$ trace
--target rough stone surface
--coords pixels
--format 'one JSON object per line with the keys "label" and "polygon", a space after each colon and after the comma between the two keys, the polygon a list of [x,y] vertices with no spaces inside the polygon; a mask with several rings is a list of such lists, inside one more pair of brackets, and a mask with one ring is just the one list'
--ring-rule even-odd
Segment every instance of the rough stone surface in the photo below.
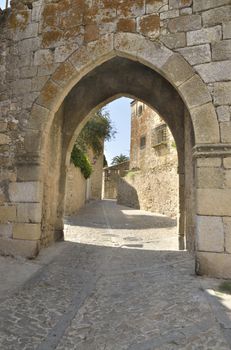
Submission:
{"label": "rough stone surface", "polygon": [[217,26],[215,27],[207,28],[203,28],[199,30],[195,31],[190,31],[186,34],[187,38],[187,43],[189,46],[215,42],[222,39],[222,33],[221,26]]}
{"label": "rough stone surface", "polygon": [[223,61],[219,62],[215,62],[207,63],[200,65],[196,66],[195,68],[205,82],[208,83],[220,81],[224,81],[231,80],[231,61]]}
{"label": "rough stone surface", "polygon": [[218,42],[213,45],[212,46],[212,57],[214,61],[225,60],[229,60],[231,57],[231,40],[225,40]]}
{"label": "rough stone surface", "polygon": [[221,135],[221,141],[225,143],[230,143],[231,141],[231,123],[230,121],[228,122],[222,122],[220,123]]}
{"label": "rough stone surface", "polygon": [[224,158],[223,163],[224,163],[224,167],[227,168],[231,168],[231,157],[227,157],[229,158]]}
{"label": "rough stone surface", "polygon": [[224,171],[220,168],[216,167],[214,168],[210,167],[206,168],[207,167],[202,167],[197,169],[197,187],[200,188],[223,188],[224,186]]}
{"label": "rough stone surface", "polygon": [[231,82],[223,82],[221,83],[215,83],[214,86],[214,100],[215,104],[220,105],[222,105],[231,104]]}
{"label": "rough stone surface", "polygon": [[231,21],[223,23],[223,35],[224,39],[226,39],[231,38]]}
{"label": "rough stone surface", "polygon": [[223,122],[227,122],[230,121],[231,113],[231,111],[230,106],[221,106],[217,107],[217,112],[219,121]]}
{"label": "rough stone surface", "polygon": [[197,166],[200,167],[221,167],[221,159],[219,158],[198,158],[197,161]]}
{"label": "rough stone surface", "polygon": [[230,267],[229,269],[231,262],[231,254],[214,253],[210,252],[199,252],[197,253],[197,257],[199,264],[198,269],[198,273],[211,276],[215,271],[215,273],[218,278],[230,278]]}
{"label": "rough stone surface", "polygon": [[177,50],[178,52],[182,54],[185,58],[191,65],[195,65],[203,63],[206,63],[211,61],[211,54],[210,47],[207,43],[206,45],[200,45],[192,47],[182,48]]}
{"label": "rough stone surface", "polygon": [[216,8],[203,12],[202,15],[202,19],[205,26],[213,26],[220,23],[225,22],[230,20],[231,12],[231,6],[224,6]]}
{"label": "rough stone surface", "polygon": [[40,224],[22,223],[17,223],[13,225],[13,237],[14,239],[29,240],[39,240],[41,236],[41,228]]}
{"label": "rough stone surface", "polygon": [[[231,190],[229,189],[223,190],[225,189],[197,189],[197,212],[199,215],[230,216],[231,200]],[[216,204],[219,203],[219,206]]]}
{"label": "rough stone surface", "polygon": [[198,15],[193,15],[189,16],[185,15],[187,16],[181,16],[177,18],[170,19],[168,25],[168,29],[173,33],[185,31],[185,32],[190,31],[196,30],[201,28],[201,17]]}
{"label": "rough stone surface", "polygon": [[224,252],[224,230],[222,218],[218,217],[201,216],[197,216],[197,239],[198,249],[199,251],[216,252]]}
{"label": "rough stone surface", "polygon": [[195,12],[200,11],[202,11],[218,7],[219,6],[225,5],[229,5],[230,4],[230,0],[202,0],[204,1],[198,0],[193,0],[193,9]]}
{"label": "rough stone surface", "polygon": [[[215,143],[219,141],[220,135],[219,137],[219,132],[217,129],[217,118],[216,113],[211,103],[210,103],[194,108],[192,114],[192,118],[196,127],[198,133],[196,137],[196,141],[199,143],[205,142],[210,143]],[[209,124],[210,131],[207,138],[205,134],[206,126],[208,127]]]}
{"label": "rough stone surface", "polygon": [[226,217],[224,217],[223,220],[224,224],[225,236],[225,250],[227,253],[231,253],[231,219]]}
{"label": "rough stone surface", "polygon": [[[113,202],[102,204],[91,205],[66,225],[66,235],[68,242],[62,243],[63,248],[22,287],[12,295],[7,294],[1,299],[0,308],[1,326],[0,345],[2,350],[15,349],[75,349],[82,350],[91,349],[136,350],[141,349],[192,350],[201,348],[215,350],[228,350],[231,346],[223,332],[222,321],[218,318],[219,311],[223,320],[228,319],[228,311],[223,307],[214,307],[201,285],[206,280],[195,276],[193,260],[187,252],[174,250],[174,228],[166,230],[166,219],[150,216],[143,212],[144,217],[124,207],[115,208]],[[158,230],[147,230],[148,224],[153,221],[160,226]],[[208,280],[210,288],[216,288],[217,282]],[[148,236],[152,237],[152,242],[146,243]],[[231,324],[226,322],[227,330]],[[214,303],[219,298],[213,297]],[[166,240],[161,242],[165,234]],[[133,220],[129,219],[132,214]]]}
{"label": "rough stone surface", "polygon": [[13,202],[39,202],[40,198],[40,190],[39,183],[37,182],[19,182],[17,183],[10,183],[9,187],[9,191],[10,199]]}

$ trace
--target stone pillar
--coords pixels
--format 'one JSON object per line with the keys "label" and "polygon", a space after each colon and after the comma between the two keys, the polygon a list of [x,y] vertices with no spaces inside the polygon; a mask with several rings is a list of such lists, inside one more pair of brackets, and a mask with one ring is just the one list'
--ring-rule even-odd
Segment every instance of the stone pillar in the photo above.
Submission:
{"label": "stone pillar", "polygon": [[196,209],[197,213],[196,220],[197,250],[197,273],[212,275],[218,277],[230,278],[231,276],[231,185],[231,145],[208,145],[195,148],[196,166]]}
{"label": "stone pillar", "polygon": [[8,201],[5,205],[1,207],[0,213],[0,229],[1,233],[0,238],[0,253],[4,255],[18,255],[30,258],[36,256],[39,250],[41,234],[41,220],[42,184],[39,178],[40,176],[39,165],[36,163],[32,163],[32,159],[26,159],[18,164],[17,165],[17,175],[14,181],[10,181],[8,185]]}

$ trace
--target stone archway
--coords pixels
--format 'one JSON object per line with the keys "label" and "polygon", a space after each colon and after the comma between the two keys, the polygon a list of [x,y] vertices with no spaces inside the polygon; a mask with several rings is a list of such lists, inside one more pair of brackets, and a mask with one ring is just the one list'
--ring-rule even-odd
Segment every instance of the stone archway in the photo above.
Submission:
{"label": "stone archway", "polygon": [[[56,150],[60,149],[66,155],[70,146],[73,134],[77,128],[81,126],[89,112],[114,96],[120,94],[130,95],[139,98],[158,110],[168,123],[178,143],[178,151],[180,147],[180,140],[185,130],[180,121],[187,120],[187,127],[192,130],[188,133],[195,135],[194,156],[200,157],[198,161],[202,169],[207,160],[204,156],[216,156],[218,151],[223,149],[219,145],[220,140],[218,123],[215,110],[207,87],[182,56],[173,52],[157,42],[153,42],[138,34],[120,33],[103,36],[98,40],[82,46],[63,63],[58,68],[45,85],[32,108],[31,117],[25,138],[25,149],[28,155],[30,167],[40,174],[37,182],[34,182],[32,190],[36,197],[36,202],[43,206],[41,218],[44,243],[53,239],[52,231],[61,229],[62,204],[58,208],[49,208],[45,203],[58,200],[61,204],[63,184],[59,177],[56,184],[57,191],[51,193],[57,193],[57,197],[44,200],[44,192],[47,196],[46,178],[52,180],[52,176],[47,171],[51,158],[46,156],[54,150],[54,144],[51,144],[52,137],[59,133],[60,137]],[[80,86],[93,79],[99,79],[102,74],[101,68],[107,66],[107,76],[109,80],[112,67],[120,68],[124,65],[126,71],[133,66],[130,73],[135,74],[138,67],[142,67],[140,77],[145,72],[159,81],[157,91],[152,81],[147,87],[148,78],[142,86],[145,96],[141,92],[141,87],[137,88],[124,76],[123,86],[119,84],[107,94],[106,89],[101,91],[102,95],[92,100],[86,99],[88,109],[79,110],[79,115],[73,119],[73,106],[71,111],[71,97],[75,90],[81,99],[89,92]],[[210,271],[210,267],[206,261],[211,260],[216,252],[217,242],[210,245],[207,230],[208,225],[212,227],[216,215],[216,223],[222,223],[219,215],[208,202],[211,195],[209,191],[200,188],[196,191],[200,179],[196,178],[196,184],[188,191],[196,193],[196,203],[195,210],[199,217],[197,221],[197,240],[196,245],[199,259],[203,262],[199,269],[203,272]],[[33,227],[31,223],[33,242],[40,242],[40,224]],[[66,160],[63,155],[53,167],[61,173]],[[191,214],[190,225],[194,227],[195,214],[191,205]],[[219,254],[228,261],[227,254]],[[37,142],[31,142],[36,134]],[[195,169],[191,166],[190,171],[192,175]],[[182,164],[185,156],[183,151]],[[161,94],[166,93],[165,99]],[[192,142],[188,147],[192,149]],[[48,218],[52,217],[50,224]],[[168,105],[165,101],[171,101]],[[67,118],[68,113],[72,116]],[[117,83],[119,77],[117,73]]]}

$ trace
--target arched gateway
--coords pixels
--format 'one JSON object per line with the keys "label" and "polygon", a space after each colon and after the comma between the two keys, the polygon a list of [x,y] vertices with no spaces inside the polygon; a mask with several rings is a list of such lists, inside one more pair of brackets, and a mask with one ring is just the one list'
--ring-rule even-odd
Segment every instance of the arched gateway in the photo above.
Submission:
{"label": "arched gateway", "polygon": [[[20,37],[12,47],[18,47],[17,43],[28,44],[31,48],[38,39],[38,47],[33,50],[33,60],[24,71],[29,77],[34,67],[37,74],[31,78],[31,82],[38,83],[42,76],[37,73],[46,67],[49,71],[36,91],[26,91],[31,103],[26,104],[20,91],[30,78],[15,78],[17,84],[15,104],[19,110],[19,127],[14,132],[7,129],[4,135],[12,139],[13,159],[11,164],[2,163],[5,170],[4,189],[5,201],[2,205],[1,224],[2,230],[7,233],[0,238],[0,250],[4,253],[21,254],[28,257],[36,255],[40,247],[62,236],[66,167],[75,138],[92,112],[120,95],[138,98],[159,112],[170,128],[175,139],[179,158],[180,199],[179,230],[180,237],[186,236],[187,248],[191,251],[196,251],[197,269],[198,273],[208,273],[218,276],[231,277],[231,190],[226,181],[230,164],[230,145],[222,137],[213,98],[205,82],[206,78],[183,58],[182,54],[169,49],[159,39],[160,26],[154,36],[152,28],[155,23],[151,22],[147,33],[142,32],[142,22],[151,17],[159,18],[159,10],[153,5],[154,14],[137,15],[130,0],[116,3],[126,3],[126,11],[134,12],[129,20],[117,9],[117,19],[125,24],[138,18],[137,30],[122,29],[117,22],[117,30],[100,34],[104,18],[97,24],[99,12],[107,9],[106,1],[100,1],[102,8],[92,15],[94,22],[84,25],[84,40],[78,43],[79,32],[83,18],[78,26],[74,26],[73,33],[75,39],[70,50],[70,43],[63,41],[63,37],[50,38],[52,31],[46,31],[49,10],[69,12],[69,8],[59,8],[60,2],[32,2],[32,8],[26,9],[22,1],[18,1],[22,7],[15,7],[6,20],[11,31],[18,35],[30,30],[33,24],[42,22],[40,31],[33,39]],[[25,14],[31,12],[31,24],[26,18],[21,28],[14,28],[12,22],[15,16],[15,24],[23,10]],[[78,8],[79,13],[86,17],[86,1],[76,2],[84,6]],[[150,1],[137,1],[136,9],[140,9],[142,3],[146,12]],[[178,1],[178,13],[183,3],[189,3],[186,8],[191,8],[191,1]],[[190,24],[193,16],[200,17],[201,14],[187,15]],[[55,63],[53,54],[59,57]],[[36,11],[38,20],[33,21]],[[172,23],[168,22],[170,32]],[[12,94],[9,102],[13,104]],[[186,15],[178,18],[185,20]],[[6,114],[10,117],[10,108]]]}

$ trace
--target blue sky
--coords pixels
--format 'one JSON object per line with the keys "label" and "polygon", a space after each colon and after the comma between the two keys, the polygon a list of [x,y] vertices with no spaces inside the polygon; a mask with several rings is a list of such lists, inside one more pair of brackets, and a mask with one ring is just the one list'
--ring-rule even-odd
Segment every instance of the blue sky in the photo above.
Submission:
{"label": "blue sky", "polygon": [[5,6],[6,1],[4,0],[0,0],[0,6],[2,9],[6,7]]}
{"label": "blue sky", "polygon": [[109,165],[113,157],[121,154],[129,155],[130,149],[130,142],[131,120],[131,116],[130,103],[132,100],[128,98],[122,97],[105,106],[105,108],[109,111],[112,122],[114,126],[117,131],[115,138],[108,142],[105,142],[105,154]]}

